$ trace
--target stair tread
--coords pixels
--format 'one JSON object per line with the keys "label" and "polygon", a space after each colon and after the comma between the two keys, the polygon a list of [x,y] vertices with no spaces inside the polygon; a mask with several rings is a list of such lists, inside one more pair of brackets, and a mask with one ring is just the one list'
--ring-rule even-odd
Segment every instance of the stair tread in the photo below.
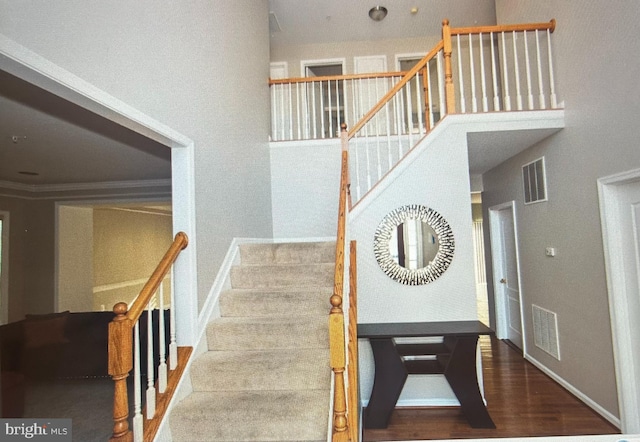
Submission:
{"label": "stair tread", "polygon": [[329,388],[330,382],[329,352],[327,348],[312,348],[310,349],[283,349],[240,351],[209,351],[200,356],[193,364],[191,371],[192,383],[194,391],[287,390],[299,390]]}
{"label": "stair tread", "polygon": [[171,417],[172,436],[174,441],[293,441],[326,440],[327,422],[329,411],[329,389],[320,390],[286,391],[216,392],[194,392],[175,407]]}
{"label": "stair tread", "polygon": [[310,242],[276,243],[250,243],[239,245],[241,261],[244,265],[249,264],[269,262],[275,263],[308,262],[335,262],[335,241],[329,241],[327,242]]}

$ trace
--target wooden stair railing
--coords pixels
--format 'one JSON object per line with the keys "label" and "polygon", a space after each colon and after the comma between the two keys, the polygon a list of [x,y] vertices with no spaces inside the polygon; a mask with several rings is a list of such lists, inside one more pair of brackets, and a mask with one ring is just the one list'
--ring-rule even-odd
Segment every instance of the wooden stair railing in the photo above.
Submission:
{"label": "wooden stair railing", "polygon": [[[340,190],[336,247],[336,257],[334,279],[334,290],[330,300],[331,308],[329,316],[330,362],[334,377],[332,441],[357,441],[358,417],[358,407],[354,402],[353,392],[355,389],[357,399],[357,363],[352,363],[357,356],[353,349],[352,336],[355,324],[355,313],[351,309],[355,304],[355,299],[351,297],[349,291],[354,290],[355,280],[352,273],[350,280],[345,281],[345,271],[355,259],[355,243],[350,250],[346,250],[347,233],[346,234],[349,193],[349,178],[348,151],[343,149],[342,154]],[[341,131],[342,141],[346,143],[346,125],[342,124]],[[351,290],[345,291],[345,282],[349,283]],[[347,261],[347,252],[354,253]],[[348,313],[345,319],[345,307]]]}
{"label": "wooden stair railing", "polygon": [[[170,321],[169,366],[170,370],[167,375],[165,355],[165,331],[163,302],[164,296],[162,281],[172,268],[181,251],[188,246],[188,238],[184,232],[179,232],[151,276],[130,308],[123,302],[118,303],[112,308],[116,316],[109,325],[108,352],[108,365],[109,373],[114,381],[113,434],[109,441],[115,442],[152,441],[191,352],[191,348],[177,348],[175,340],[175,311],[174,290],[171,291]],[[147,310],[148,338],[148,349],[151,349],[151,356],[147,356],[149,385],[145,407],[146,423],[142,420],[140,392],[139,333],[138,321],[145,310]],[[160,288],[158,321],[159,357],[158,380],[156,385],[151,384],[154,370],[152,319],[151,301]],[[136,398],[134,406],[133,431],[129,428],[129,407],[127,385],[127,376],[135,367],[135,392]],[[156,388],[161,395],[156,402]],[[134,340],[136,352],[134,354]]]}

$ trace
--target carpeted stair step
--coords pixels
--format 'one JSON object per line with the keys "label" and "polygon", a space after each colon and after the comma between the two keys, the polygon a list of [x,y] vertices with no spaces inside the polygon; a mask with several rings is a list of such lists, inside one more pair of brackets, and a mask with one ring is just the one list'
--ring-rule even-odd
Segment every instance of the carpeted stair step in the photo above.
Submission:
{"label": "carpeted stair step", "polygon": [[304,349],[265,350],[249,351],[210,351],[204,354],[194,362],[191,368],[191,378],[194,391],[222,391],[326,389],[330,384],[329,349],[320,348]]}
{"label": "carpeted stair step", "polygon": [[170,419],[172,437],[174,442],[265,441],[326,441],[329,409],[328,390],[304,390],[300,391],[203,392],[194,392],[175,407]]}
{"label": "carpeted stair step", "polygon": [[243,265],[294,264],[328,263],[335,262],[335,242],[313,242],[311,243],[288,243],[266,244],[243,244],[239,246],[240,250],[241,261]]}
{"label": "carpeted stair step", "polygon": [[298,348],[328,348],[328,315],[313,315],[303,316],[297,315],[290,317],[255,317],[221,318],[208,324],[206,333],[207,337],[208,349],[212,351],[231,350],[252,350]]}
{"label": "carpeted stair step", "polygon": [[333,283],[335,263],[323,263],[312,265],[309,264],[305,265],[296,264],[282,265],[242,265],[232,267],[230,274],[231,284],[232,288],[243,289],[269,289],[287,287],[330,287]]}
{"label": "carpeted stair step", "polygon": [[259,316],[267,316],[282,315],[285,310],[287,315],[328,314],[330,307],[329,300],[332,294],[332,287],[311,287],[302,289],[290,288],[281,291],[261,289],[233,289],[223,292],[220,297],[220,312],[222,317]]}

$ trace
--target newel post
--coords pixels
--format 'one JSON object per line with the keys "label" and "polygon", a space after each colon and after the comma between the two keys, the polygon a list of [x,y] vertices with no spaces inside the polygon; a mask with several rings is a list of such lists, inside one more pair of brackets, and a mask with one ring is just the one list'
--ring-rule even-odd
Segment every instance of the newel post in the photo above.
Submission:
{"label": "newel post", "polygon": [[126,378],[133,367],[132,348],[132,329],[131,322],[126,316],[128,308],[125,302],[116,303],[113,309],[116,316],[109,324],[108,351],[108,364],[109,372],[114,382],[113,434],[110,441],[115,442],[133,442],[133,434],[129,428],[128,420],[129,410]]}
{"label": "newel post", "polygon": [[333,409],[333,441],[348,440],[348,422],[346,416],[347,401],[344,376],[346,363],[344,343],[345,342],[344,325],[344,319],[342,307],[342,296],[335,294],[329,299],[332,306],[329,317],[330,351],[330,357],[331,367],[334,373],[335,388]]}
{"label": "newel post", "polygon": [[445,70],[445,96],[446,100],[447,114],[455,114],[455,94],[452,76],[452,68],[451,59],[452,51],[451,30],[448,19],[444,19],[442,32],[443,42],[443,47]]}

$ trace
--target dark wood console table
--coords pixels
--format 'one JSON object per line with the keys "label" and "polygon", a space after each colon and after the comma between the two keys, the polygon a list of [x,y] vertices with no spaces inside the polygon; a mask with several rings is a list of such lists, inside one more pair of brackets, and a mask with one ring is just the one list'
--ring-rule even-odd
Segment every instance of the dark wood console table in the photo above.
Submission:
{"label": "dark wood console table", "polygon": [[[375,323],[358,325],[358,338],[369,338],[372,347],[375,365],[374,385],[368,405],[364,413],[364,428],[386,428],[390,417],[409,374],[444,374],[461,406],[461,410],[472,428],[496,428],[486,408],[477,382],[476,355],[477,340],[480,335],[491,335],[495,333],[479,321],[450,321],[446,322],[401,323]],[[396,344],[393,339],[405,337],[443,337],[443,342],[434,344]],[[425,359],[405,359],[406,356],[432,356]]]}

